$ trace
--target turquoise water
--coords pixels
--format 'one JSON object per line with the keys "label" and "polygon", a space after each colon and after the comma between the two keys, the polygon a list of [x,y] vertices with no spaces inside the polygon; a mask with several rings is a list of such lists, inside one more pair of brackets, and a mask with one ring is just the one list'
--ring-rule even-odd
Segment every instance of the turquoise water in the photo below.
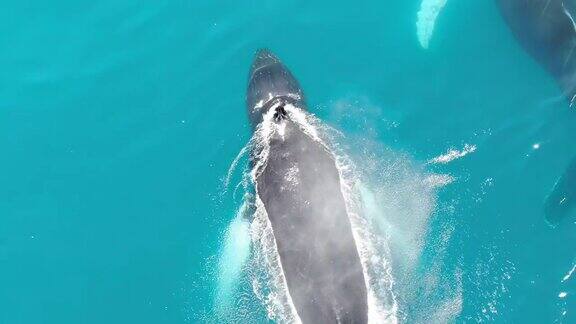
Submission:
{"label": "turquoise water", "polygon": [[[291,69],[305,89],[312,114],[344,134],[339,143],[365,174],[366,187],[362,197],[380,223],[388,224],[394,285],[389,292],[396,298],[396,317],[402,322],[474,322],[527,323],[576,322],[576,279],[567,275],[576,262],[574,217],[553,229],[544,222],[543,202],[576,151],[573,141],[576,115],[563,100],[554,80],[522,50],[506,27],[492,1],[448,1],[437,21],[427,50],[419,42],[416,25],[420,1],[267,1],[174,1],[162,4],[131,1],[73,2],[7,1],[0,12],[0,146],[2,150],[0,181],[0,323],[199,323],[225,320],[265,320],[266,310],[239,269],[246,266],[247,225],[235,218],[243,201],[223,184],[231,163],[251,137],[244,102],[248,68],[256,48],[270,47]],[[437,163],[451,149],[471,152],[448,163]],[[238,183],[241,171],[235,170],[231,187]]]}

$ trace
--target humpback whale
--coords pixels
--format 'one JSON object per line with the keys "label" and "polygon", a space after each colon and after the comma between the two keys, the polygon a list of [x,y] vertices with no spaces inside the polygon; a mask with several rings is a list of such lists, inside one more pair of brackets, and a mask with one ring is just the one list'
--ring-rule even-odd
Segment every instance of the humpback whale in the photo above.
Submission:
{"label": "humpback whale", "polygon": [[297,81],[286,67],[276,56],[266,49],[261,49],[256,53],[250,72],[246,99],[249,118],[254,130],[263,122],[265,116],[271,116],[270,120],[280,130],[268,138],[268,151],[265,158],[257,152],[252,152],[252,165],[261,165],[255,176],[255,189],[257,198],[262,202],[271,224],[282,269],[289,295],[299,318],[304,323],[366,323],[368,319],[367,290],[364,274],[341,187],[341,180],[333,154],[318,140],[308,133],[294,120],[294,116],[289,112],[290,107],[306,110],[304,95]]}
{"label": "humpback whale", "polygon": [[541,64],[550,72],[561,88],[565,96],[572,106],[576,99],[576,0],[496,0],[503,16],[508,25],[522,46]]}
{"label": "humpback whale", "polygon": [[[540,64],[544,66],[555,79],[572,108],[576,102],[576,0],[496,0],[506,22],[521,44]],[[575,158],[557,182],[551,194],[547,197],[544,210],[549,224],[554,225],[571,212],[575,205],[576,195],[576,160]]]}

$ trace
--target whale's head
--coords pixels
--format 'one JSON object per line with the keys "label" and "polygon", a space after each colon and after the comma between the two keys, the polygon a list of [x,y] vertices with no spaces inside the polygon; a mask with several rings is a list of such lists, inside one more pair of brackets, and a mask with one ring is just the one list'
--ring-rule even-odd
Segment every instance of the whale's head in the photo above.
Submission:
{"label": "whale's head", "polygon": [[305,107],[303,94],[298,82],[286,67],[276,56],[266,49],[260,49],[256,54],[250,71],[249,82],[247,92],[247,107],[250,120],[253,126],[257,125],[262,119],[263,114],[273,107],[280,107],[284,104],[290,103],[299,106],[301,109]]}

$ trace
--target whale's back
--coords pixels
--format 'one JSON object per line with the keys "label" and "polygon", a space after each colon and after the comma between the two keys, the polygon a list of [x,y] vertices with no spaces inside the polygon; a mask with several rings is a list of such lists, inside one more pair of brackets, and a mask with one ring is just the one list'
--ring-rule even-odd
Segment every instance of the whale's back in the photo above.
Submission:
{"label": "whale's back", "polygon": [[363,272],[340,186],[340,178],[333,156],[320,144],[308,136],[296,125],[288,120],[286,126],[284,137],[273,139],[270,144],[270,151],[266,167],[257,179],[258,193],[263,202],[271,222],[282,266],[292,300],[300,317],[304,323],[367,323],[367,295]]}

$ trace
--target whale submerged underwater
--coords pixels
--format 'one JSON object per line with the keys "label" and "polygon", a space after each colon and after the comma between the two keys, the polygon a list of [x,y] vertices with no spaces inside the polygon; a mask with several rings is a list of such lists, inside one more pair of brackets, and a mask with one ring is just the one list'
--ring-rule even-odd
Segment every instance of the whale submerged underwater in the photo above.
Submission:
{"label": "whale submerged underwater", "polygon": [[[497,0],[497,3],[506,22],[518,40],[529,54],[533,56],[554,78],[562,91],[565,100],[573,107],[576,102],[576,34],[576,1],[572,0]],[[574,158],[557,181],[552,191],[547,197],[544,208],[547,220],[553,227],[573,213],[576,205],[576,158]]]}

